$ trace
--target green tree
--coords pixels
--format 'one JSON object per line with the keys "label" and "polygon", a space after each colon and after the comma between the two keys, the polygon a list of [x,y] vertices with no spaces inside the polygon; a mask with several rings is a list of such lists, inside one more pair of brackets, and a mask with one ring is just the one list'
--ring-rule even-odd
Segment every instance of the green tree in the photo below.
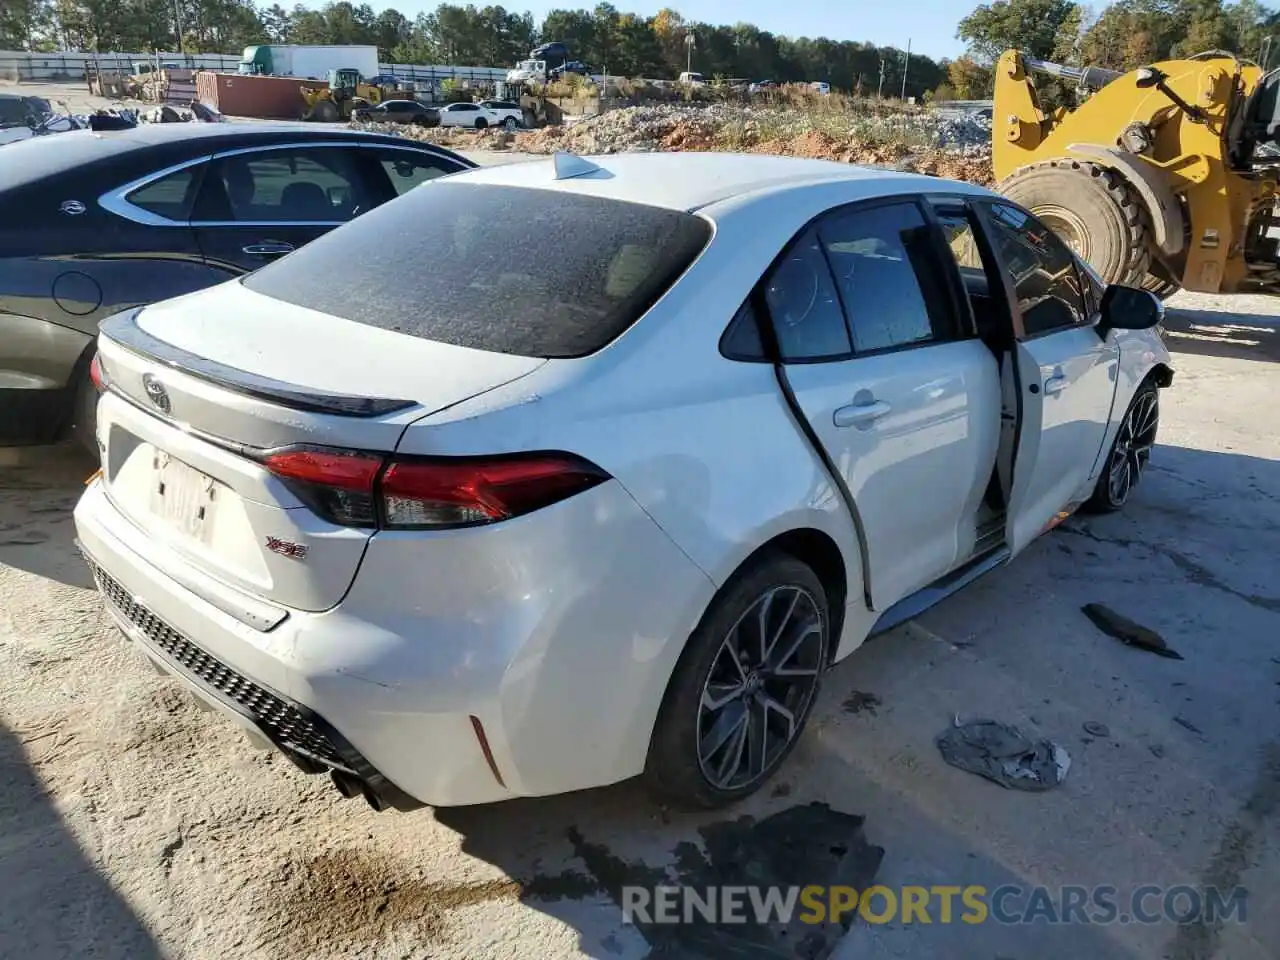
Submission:
{"label": "green tree", "polygon": [[980,64],[971,57],[963,56],[949,63],[947,69],[949,84],[955,94],[955,98],[964,100],[985,98],[991,94],[993,79],[993,71],[989,66]]}
{"label": "green tree", "polygon": [[55,15],[51,0],[5,0],[0,5],[0,49],[34,50],[51,41]]}
{"label": "green tree", "polygon": [[981,59],[994,62],[1005,49],[1017,49],[1036,58],[1047,59],[1053,54],[1060,29],[1072,14],[1075,4],[1067,0],[996,0],[989,4],[983,4],[959,22],[956,36],[968,42],[970,53]]}

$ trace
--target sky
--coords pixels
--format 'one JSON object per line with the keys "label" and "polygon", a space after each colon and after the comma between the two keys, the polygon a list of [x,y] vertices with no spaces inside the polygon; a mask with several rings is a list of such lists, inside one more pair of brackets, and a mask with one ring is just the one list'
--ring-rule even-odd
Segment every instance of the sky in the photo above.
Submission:
{"label": "sky", "polygon": [[[964,44],[955,38],[956,23],[977,5],[977,0],[911,0],[905,3],[892,0],[801,0],[793,5],[773,0],[611,0],[620,11],[650,16],[666,5],[680,12],[686,19],[719,25],[746,22],[778,35],[818,37],[824,36],[832,40],[867,42],[904,48],[910,38],[913,51],[938,59],[944,56],[954,57],[963,52]],[[597,0],[505,0],[501,5],[514,12],[530,11],[539,23],[550,9],[591,9]],[[374,0],[375,10],[391,5],[412,19],[419,13],[436,7],[441,0]],[[471,0],[482,7],[487,0]]]}

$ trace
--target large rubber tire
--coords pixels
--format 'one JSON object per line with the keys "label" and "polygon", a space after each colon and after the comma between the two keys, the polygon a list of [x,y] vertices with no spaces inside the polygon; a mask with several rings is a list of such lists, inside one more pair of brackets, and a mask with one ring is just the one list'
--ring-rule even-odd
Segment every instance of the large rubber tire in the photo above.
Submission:
{"label": "large rubber tire", "polygon": [[1000,192],[1029,210],[1044,221],[1109,283],[1137,285],[1146,277],[1151,260],[1150,231],[1147,212],[1140,198],[1119,175],[1099,165],[1070,159],[1034,163],[1015,171],[999,187]]}
{"label": "large rubber tire", "polygon": [[336,104],[330,100],[322,100],[317,103],[314,108],[311,115],[311,119],[316,121],[329,123],[336,122],[340,119],[340,112]]}
{"label": "large rubber tire", "polygon": [[1153,272],[1149,272],[1140,283],[1142,288],[1154,294],[1163,301],[1181,289],[1180,284],[1168,279],[1162,275],[1155,272],[1153,263]]}
{"label": "large rubber tire", "polygon": [[509,132],[515,132],[519,126],[519,122],[513,117],[508,117],[504,120],[503,125],[504,129]]}
{"label": "large rubber tire", "polygon": [[488,123],[486,119],[482,117],[479,117],[475,120],[474,129],[481,130],[488,128]]}
{"label": "large rubber tire", "polygon": [[[733,577],[715,596],[687,644],[670,679],[651,738],[643,779],[651,792],[662,801],[693,810],[719,808],[754,793],[774,775],[799,740],[819,691],[821,674],[829,660],[831,619],[826,594],[818,577],[808,565],[785,553],[764,554]],[[713,784],[703,772],[699,757],[698,724],[704,687],[728,634],[761,597],[774,587],[799,587],[813,597],[821,625],[821,659],[812,690],[802,713],[796,714],[796,728],[791,740],[768,765],[765,773],[753,782],[728,791]]]}
{"label": "large rubber tire", "polygon": [[[1151,449],[1157,438],[1159,422],[1159,391],[1155,381],[1149,378],[1138,387],[1110,449],[1092,495],[1082,507],[1084,512],[1098,514],[1113,513],[1124,507],[1148,463]],[[1113,465],[1127,454],[1129,458],[1132,480],[1124,484],[1120,493],[1112,483]]]}

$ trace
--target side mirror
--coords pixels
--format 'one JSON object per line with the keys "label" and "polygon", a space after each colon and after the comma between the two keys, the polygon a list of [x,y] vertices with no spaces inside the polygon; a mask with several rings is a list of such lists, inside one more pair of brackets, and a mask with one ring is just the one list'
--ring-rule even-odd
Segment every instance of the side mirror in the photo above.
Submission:
{"label": "side mirror", "polygon": [[1142,330],[1154,328],[1163,322],[1165,315],[1164,303],[1151,292],[1142,289],[1112,283],[1105,289],[1100,306],[1101,319],[1097,329],[1100,336],[1104,338],[1112,330]]}

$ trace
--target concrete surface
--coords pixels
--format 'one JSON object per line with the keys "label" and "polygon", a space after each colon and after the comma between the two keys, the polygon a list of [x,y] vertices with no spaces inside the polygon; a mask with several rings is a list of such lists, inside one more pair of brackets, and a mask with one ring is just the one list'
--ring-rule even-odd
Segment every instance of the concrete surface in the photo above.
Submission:
{"label": "concrete surface", "polygon": [[[837,947],[838,927],[811,938],[809,956],[993,958],[1271,958],[1280,953],[1280,746],[1276,738],[1280,672],[1280,443],[1275,434],[1277,325],[1265,302],[1243,303],[1246,314],[1221,313],[1225,301],[1183,298],[1194,312],[1172,317],[1179,373],[1164,401],[1161,443],[1136,498],[1121,516],[1073,519],[1014,562],[905,628],[871,643],[828,676],[814,722],[776,785],[727,814],[691,816],[658,809],[632,786],[482,808],[378,815],[246,744],[230,724],[200,711],[172,684],[155,675],[107,623],[72,544],[70,512],[89,466],[67,451],[6,451],[0,487],[0,950],[3,956],[469,957],[782,956],[739,929],[720,931],[716,949],[679,930],[626,925],[617,904],[620,884],[790,878],[786,882],[984,885],[1245,885],[1251,891],[1245,925],[1003,925],[856,923]],[[1058,740],[1075,761],[1064,785],[1043,795],[1009,791],[942,764],[932,740],[955,716],[994,716]],[[1160,659],[1101,635],[1079,611],[1097,600],[1160,632],[1186,660]],[[1106,724],[1108,737],[1088,736],[1085,721]]]}
{"label": "concrete surface", "polygon": [[[68,450],[0,450],[0,957],[308,957],[557,958],[732,957],[943,958],[1247,960],[1280,957],[1280,443],[1275,426],[1280,393],[1280,302],[1178,295],[1167,326],[1179,374],[1163,397],[1161,442],[1135,499],[1120,516],[1073,519],[1015,561],[906,627],[871,643],[828,676],[810,729],[775,785],[730,812],[693,816],[657,808],[632,785],[482,808],[378,815],[272,755],[252,751],[232,725],[206,713],[144,663],[108,624],[73,544],[70,513],[90,465]],[[1123,897],[1139,884],[1248,887],[1246,924],[968,924],[956,921],[868,923],[819,930],[667,928],[624,924],[618,902],[622,883],[866,883],[888,885],[1115,886]],[[954,717],[992,716],[1062,743],[1074,760],[1065,784],[1045,794],[1013,792],[944,765],[932,741]],[[1185,660],[1162,659],[1102,635],[1079,610],[1098,601],[1161,633]],[[1086,734],[1084,722],[1105,724],[1107,736]]]}

